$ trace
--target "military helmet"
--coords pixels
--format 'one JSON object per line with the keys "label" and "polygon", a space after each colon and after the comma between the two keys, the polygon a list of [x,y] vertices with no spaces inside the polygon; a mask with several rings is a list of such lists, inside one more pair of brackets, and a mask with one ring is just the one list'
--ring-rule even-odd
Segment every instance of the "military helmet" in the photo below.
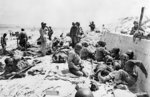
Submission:
{"label": "military helmet", "polygon": [[133,24],[138,24],[138,21],[134,21]]}
{"label": "military helmet", "polygon": [[134,56],[134,52],[131,50],[129,50],[125,53],[128,55],[129,59],[133,59]]}
{"label": "military helmet", "polygon": [[76,92],[75,97],[94,97],[90,89],[86,88],[82,88],[80,89]]}
{"label": "military helmet", "polygon": [[75,49],[77,50],[82,49],[82,45],[79,43],[75,45]]}
{"label": "military helmet", "polygon": [[124,53],[120,55],[120,59],[123,60],[128,60],[129,58],[127,54]]}

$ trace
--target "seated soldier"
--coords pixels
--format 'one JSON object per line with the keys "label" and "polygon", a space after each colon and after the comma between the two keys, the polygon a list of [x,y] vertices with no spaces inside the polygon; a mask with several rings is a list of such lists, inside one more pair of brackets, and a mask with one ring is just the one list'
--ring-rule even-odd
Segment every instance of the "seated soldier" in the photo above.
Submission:
{"label": "seated soldier", "polygon": [[24,29],[21,29],[21,33],[20,33],[18,38],[17,39],[17,44],[19,48],[19,49],[23,50],[27,49],[28,45],[28,38],[25,32],[24,33]]}
{"label": "seated soldier", "polygon": [[99,75],[105,76],[109,74],[109,72],[113,71],[111,70],[113,69],[109,67],[109,66],[102,62],[98,63],[99,64],[95,67],[94,72],[94,79],[97,81],[101,82],[100,78],[99,80]]}
{"label": "seated soldier", "polygon": [[133,86],[134,86],[137,80],[138,76],[136,71],[135,70],[136,66],[138,66],[142,71],[145,75],[146,79],[148,75],[148,74],[142,62],[138,60],[133,60],[125,59],[126,55],[127,56],[126,54],[122,54],[120,58],[121,58],[122,63],[123,67],[122,67],[123,69],[116,71],[111,72],[109,75],[104,77],[100,76],[101,80],[104,82],[109,81],[107,80],[112,80],[112,79],[118,82],[119,84],[118,80],[125,84],[130,88],[128,89],[132,89],[131,91],[134,92],[136,91],[134,90],[135,88],[133,90],[132,87]]}
{"label": "seated soldier", "polygon": [[82,43],[82,48],[80,53],[81,59],[85,60],[89,58],[90,58],[94,59],[94,55],[92,53],[88,48],[88,44],[85,42]]}
{"label": "seated soldier", "polygon": [[52,45],[52,49],[55,51],[64,44],[63,43],[63,42],[60,41],[60,39],[55,37],[53,40]]}
{"label": "seated soldier", "polygon": [[78,76],[87,76],[85,72],[83,70],[84,66],[83,68],[80,56],[80,52],[82,48],[82,45],[80,44],[78,44],[76,45],[74,50],[69,52],[68,59],[68,63],[69,71],[74,74]]}
{"label": "seated soldier", "polygon": [[137,71],[134,69],[137,67],[139,67],[143,73],[144,73],[146,78],[147,78],[148,74],[146,69],[143,64],[140,60],[136,60],[127,58],[127,60],[120,60],[123,61],[122,64],[123,70],[127,72],[129,75],[129,79],[127,81],[130,86],[131,86],[136,83],[138,76]]}
{"label": "seated soldier", "polygon": [[120,49],[118,48],[113,48],[110,52],[112,57],[116,60],[119,60],[120,54]]}
{"label": "seated soldier", "polygon": [[109,54],[109,53],[106,49],[105,47],[106,43],[102,41],[99,41],[97,45],[98,47],[96,49],[95,53],[95,57],[96,61],[101,62],[99,61],[104,61],[105,56]]}

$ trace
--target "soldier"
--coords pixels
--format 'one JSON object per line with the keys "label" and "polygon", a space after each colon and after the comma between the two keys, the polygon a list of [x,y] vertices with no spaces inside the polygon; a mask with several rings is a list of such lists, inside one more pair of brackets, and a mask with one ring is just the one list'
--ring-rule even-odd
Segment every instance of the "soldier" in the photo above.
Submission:
{"label": "soldier", "polygon": [[145,32],[142,27],[140,27],[138,22],[136,21],[133,22],[134,25],[131,30],[130,35],[134,35],[137,30],[144,32]]}
{"label": "soldier", "polygon": [[7,46],[6,42],[6,38],[7,34],[5,32],[1,38],[1,44],[3,52],[4,55],[6,52],[6,44]]}
{"label": "soldier", "polygon": [[89,26],[91,29],[91,31],[94,31],[95,29],[95,25],[93,21],[92,21]]}
{"label": "soldier", "polygon": [[85,60],[89,58],[95,59],[94,58],[94,54],[90,51],[88,47],[88,43],[84,42],[82,44],[82,48],[80,53],[81,59]]}
{"label": "soldier", "polygon": [[78,44],[76,45],[74,50],[69,52],[68,61],[68,63],[69,71],[74,74],[78,76],[87,76],[85,72],[83,70],[84,66],[83,68],[80,56],[80,52],[82,48],[82,45],[80,44]]}
{"label": "soldier", "polygon": [[48,28],[48,33],[49,39],[50,41],[53,33],[53,31],[50,25]]}
{"label": "soldier", "polygon": [[143,35],[145,31],[143,29],[136,20],[135,22],[134,20],[134,27],[132,27],[130,34],[131,35],[133,35],[133,40],[134,42],[136,38],[139,38],[140,41],[144,35]]}
{"label": "soldier", "polygon": [[136,66],[140,68],[145,75],[146,79],[148,75],[148,74],[142,62],[138,60],[129,60],[128,55],[124,54],[122,54],[120,58],[122,63],[122,69],[115,71],[111,72],[110,74],[104,77],[100,76],[99,79],[100,77],[102,81],[105,82],[109,80],[115,80],[115,83],[117,80],[117,83],[122,83],[127,85],[132,92],[136,92],[136,89],[135,84],[137,80],[138,76],[136,71],[135,70]]}
{"label": "soldier", "polygon": [[99,61],[104,61],[105,56],[109,54],[109,53],[106,49],[105,47],[106,43],[102,41],[100,41],[97,43],[97,47],[95,53],[95,57],[96,61],[101,62]]}
{"label": "soldier", "polygon": [[43,23],[42,21],[41,26],[41,27],[39,31],[40,33],[41,47],[42,56],[45,56],[46,54],[46,48],[47,40],[48,36],[46,32],[47,30],[46,23]]}
{"label": "soldier", "polygon": [[77,27],[73,21],[72,26],[70,30],[70,36],[72,40],[72,47],[74,47],[76,45],[77,41]]}
{"label": "soldier", "polygon": [[112,57],[116,60],[119,60],[120,58],[119,59],[120,55],[120,49],[118,48],[113,48],[110,52]]}
{"label": "soldier", "polygon": [[4,75],[5,73],[5,75],[13,73],[19,71],[19,67],[18,69],[17,64],[16,65],[13,58],[6,58],[5,60],[5,64],[6,64],[4,69],[5,69]]}
{"label": "soldier", "polygon": [[19,49],[24,50],[27,48],[28,43],[28,39],[27,34],[26,34],[24,29],[22,27],[21,32],[22,33],[20,33],[18,38],[17,39],[17,44],[19,48]]}
{"label": "soldier", "polygon": [[82,27],[81,27],[79,22],[76,22],[77,32],[77,37],[76,35],[77,39],[77,43],[79,43],[84,33],[83,34],[83,30]]}
{"label": "soldier", "polygon": [[128,55],[129,59],[134,59],[134,52],[131,50],[129,50],[125,53]]}

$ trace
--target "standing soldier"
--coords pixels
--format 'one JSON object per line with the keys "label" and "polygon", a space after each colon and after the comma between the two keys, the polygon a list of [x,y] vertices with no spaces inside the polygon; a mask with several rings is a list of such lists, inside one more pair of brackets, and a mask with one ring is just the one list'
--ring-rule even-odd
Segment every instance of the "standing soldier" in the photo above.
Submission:
{"label": "standing soldier", "polygon": [[76,22],[77,30],[77,34],[76,35],[77,39],[77,43],[79,43],[82,37],[83,33],[82,27],[81,27],[79,22]]}
{"label": "standing soldier", "polygon": [[22,27],[21,32],[18,36],[17,41],[17,45],[19,48],[19,49],[23,50],[27,49],[27,45],[28,39],[27,34],[26,34],[24,29]]}
{"label": "standing soldier", "polygon": [[50,41],[53,33],[53,31],[50,25],[48,28],[48,33],[49,39]]}
{"label": "standing soldier", "polygon": [[76,45],[77,41],[77,27],[73,21],[72,26],[70,30],[70,35],[72,42],[72,47],[74,47]]}
{"label": "standing soldier", "polygon": [[3,52],[4,55],[6,52],[6,44],[7,46],[6,42],[6,38],[7,34],[5,32],[1,38],[1,44]]}
{"label": "standing soldier", "polygon": [[46,55],[46,45],[47,41],[46,38],[47,40],[47,35],[46,31],[47,31],[46,27],[46,23],[43,23],[42,21],[41,26],[41,27],[39,31],[40,33],[41,47],[42,56]]}
{"label": "standing soldier", "polygon": [[92,21],[89,26],[91,29],[91,31],[94,31],[95,29],[95,25],[93,21]]}

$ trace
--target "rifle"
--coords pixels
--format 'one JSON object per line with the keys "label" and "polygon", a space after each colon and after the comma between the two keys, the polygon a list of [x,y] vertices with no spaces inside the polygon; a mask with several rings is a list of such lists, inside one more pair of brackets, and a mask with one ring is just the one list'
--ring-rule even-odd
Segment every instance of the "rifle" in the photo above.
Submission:
{"label": "rifle", "polygon": [[29,66],[25,68],[24,69],[17,72],[13,74],[11,74],[11,76],[7,79],[12,79],[13,78],[17,75],[25,73],[25,72],[34,66],[36,65],[31,65],[33,66]]}

